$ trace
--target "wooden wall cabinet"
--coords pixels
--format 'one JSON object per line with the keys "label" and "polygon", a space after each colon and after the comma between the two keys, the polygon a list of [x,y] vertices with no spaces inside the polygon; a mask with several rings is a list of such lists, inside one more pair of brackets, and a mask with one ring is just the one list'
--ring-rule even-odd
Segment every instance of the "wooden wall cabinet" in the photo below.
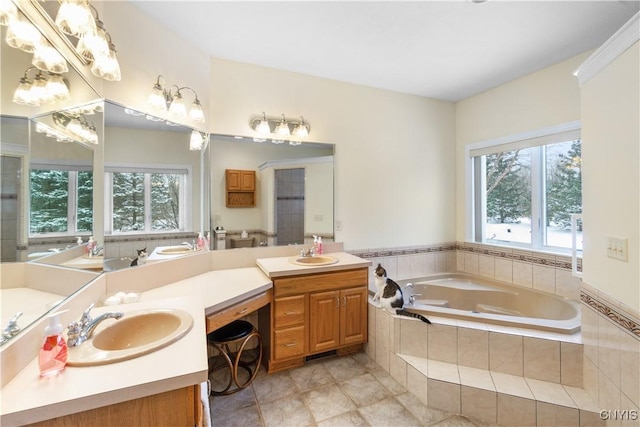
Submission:
{"label": "wooden wall cabinet", "polygon": [[344,353],[358,351],[367,340],[367,294],[367,268],[344,271],[295,276],[274,279],[274,303],[270,319],[262,319],[261,325],[268,322],[269,331],[267,343],[269,358],[267,365],[268,373],[297,366],[303,365],[307,356],[334,350]]}
{"label": "wooden wall cabinet", "polygon": [[255,207],[256,178],[255,171],[251,170],[245,170],[225,169],[226,207]]}

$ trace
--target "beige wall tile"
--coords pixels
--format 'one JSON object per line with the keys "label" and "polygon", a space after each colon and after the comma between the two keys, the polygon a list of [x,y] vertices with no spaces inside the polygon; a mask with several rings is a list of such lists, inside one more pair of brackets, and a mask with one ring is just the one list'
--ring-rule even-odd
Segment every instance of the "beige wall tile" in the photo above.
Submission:
{"label": "beige wall tile", "polygon": [[464,253],[464,270],[466,273],[478,275],[479,271],[479,263],[478,254],[470,253]]}
{"label": "beige wall tile", "polygon": [[491,374],[494,384],[498,393],[511,395],[533,400],[534,396],[525,380],[522,376],[518,376],[492,371]]}
{"label": "beige wall tile", "polygon": [[513,261],[513,283],[519,285],[531,288],[533,285],[533,267],[531,263]]}
{"label": "beige wall tile", "polygon": [[614,384],[616,388],[620,388],[621,357],[620,352],[620,338],[621,330],[604,316],[599,316],[598,323],[598,369],[608,377],[610,381]]}
{"label": "beige wall tile", "polygon": [[583,350],[583,345],[565,342],[561,342],[561,380],[561,384],[577,387],[582,387],[583,383],[583,361],[584,357]]}
{"label": "beige wall tile", "polygon": [[491,256],[483,255],[479,255],[478,258],[479,263],[478,266],[478,274],[484,277],[493,278],[495,275],[495,257]]}
{"label": "beige wall tile", "polygon": [[599,396],[599,390],[598,386],[599,380],[599,372],[596,366],[588,359],[584,357],[583,364],[583,387],[595,402],[598,402]]}
{"label": "beige wall tile", "polygon": [[464,272],[466,270],[464,269],[465,263],[465,252],[461,251],[456,251],[456,271]]}
{"label": "beige wall tile", "polygon": [[390,349],[390,335],[391,337],[390,325],[391,325],[389,313],[385,309],[377,308],[375,317],[376,327],[375,329],[377,345],[382,347],[386,349]]}
{"label": "beige wall tile", "polygon": [[535,400],[498,393],[497,398],[497,425],[505,426],[536,427],[536,404]]}
{"label": "beige wall tile", "polygon": [[496,390],[493,380],[489,371],[485,369],[481,369],[463,366],[458,365],[458,369],[461,385],[495,392]]}
{"label": "beige wall tile", "polygon": [[620,386],[621,390],[630,400],[636,407],[640,407],[640,340],[624,332],[620,332],[620,339],[621,373],[621,382]]}
{"label": "beige wall tile", "polygon": [[581,302],[582,325],[581,328],[581,335],[584,348],[584,356],[590,360],[594,365],[598,366],[598,319],[599,315],[587,305]]}
{"label": "beige wall tile", "polygon": [[620,389],[616,387],[610,379],[601,371],[599,371],[598,382],[598,405],[603,409],[616,409],[621,408],[621,394]]}
{"label": "beige wall tile", "polygon": [[484,369],[489,369],[489,334],[487,330],[483,330],[458,327],[457,335],[458,341],[458,363],[461,365]]}
{"label": "beige wall tile", "polygon": [[572,276],[571,271],[562,269],[556,269],[556,295],[562,296],[570,299],[579,300],[580,279]]}
{"label": "beige wall tile", "polygon": [[375,338],[371,335],[369,335],[369,338],[367,343],[365,343],[364,348],[365,353],[374,361],[376,361],[376,342]]}
{"label": "beige wall tile", "polygon": [[435,258],[434,264],[435,272],[439,273],[448,271],[448,265],[447,261],[448,253],[444,252],[438,252],[434,254],[434,260]]}
{"label": "beige wall tile", "polygon": [[508,282],[512,282],[513,276],[513,261],[509,259],[497,258],[495,260],[495,279]]}
{"label": "beige wall tile", "polygon": [[568,393],[565,388],[558,384],[548,382],[529,378],[525,378],[525,379],[535,398],[538,402],[545,402],[560,405],[567,407],[574,408],[576,407],[575,403]]}
{"label": "beige wall tile", "polygon": [[640,408],[632,403],[626,396],[625,394],[621,394],[621,401],[620,405],[623,410],[626,409],[630,411],[624,418],[621,422],[621,426],[625,427],[629,426],[638,427],[640,426]]}
{"label": "beige wall tile", "polygon": [[451,363],[434,360],[427,360],[428,370],[428,378],[433,379],[446,382],[460,384],[460,378],[459,374],[458,365]]}
{"label": "beige wall tile", "polygon": [[579,410],[580,423],[580,427],[602,427],[606,426],[606,422],[601,418],[599,411],[593,412],[594,411]]}
{"label": "beige wall tile", "polygon": [[495,423],[497,418],[497,397],[495,392],[466,386],[461,386],[461,410],[463,415],[473,417],[488,422]]}
{"label": "beige wall tile", "polygon": [[553,267],[549,267],[538,265],[533,265],[533,288],[548,293],[555,294],[555,270]]}
{"label": "beige wall tile", "polygon": [[524,337],[524,376],[528,377],[556,383],[560,383],[560,342],[556,341],[529,337]]}
{"label": "beige wall tile", "polygon": [[461,412],[461,408],[460,385],[431,379],[427,379],[428,395],[428,402],[429,407],[451,412],[456,413],[456,414]]}
{"label": "beige wall tile", "polygon": [[427,358],[428,356],[428,333],[431,325],[425,327],[422,321],[414,321],[411,319],[400,319],[400,353],[413,356]]}
{"label": "beige wall tile", "polygon": [[489,332],[489,354],[490,370],[521,376],[523,375],[523,337],[518,335],[511,335],[494,332]]}
{"label": "beige wall tile", "polygon": [[559,426],[563,427],[568,426],[579,426],[579,411],[575,408],[570,408],[558,405],[542,402],[537,402],[537,425],[546,427]]}
{"label": "beige wall tile", "polygon": [[411,265],[411,260],[410,256],[405,255],[403,256],[397,256],[397,279],[403,279],[412,278]]}
{"label": "beige wall tile", "polygon": [[406,372],[406,386],[408,390],[418,398],[419,401],[425,405],[428,405],[428,388],[427,377],[422,373],[412,366],[408,364]]}
{"label": "beige wall tile", "polygon": [[429,325],[428,342],[428,354],[430,359],[453,363],[457,363],[457,327],[446,325],[433,324]]}
{"label": "beige wall tile", "polygon": [[433,271],[433,265],[429,269],[427,257],[425,253],[421,253],[417,254],[409,255],[410,259],[411,277],[414,278],[426,276],[429,270]]}
{"label": "beige wall tile", "polygon": [[400,384],[404,387],[406,387],[407,369],[407,363],[401,358],[395,354],[391,353],[389,361],[389,374]]}

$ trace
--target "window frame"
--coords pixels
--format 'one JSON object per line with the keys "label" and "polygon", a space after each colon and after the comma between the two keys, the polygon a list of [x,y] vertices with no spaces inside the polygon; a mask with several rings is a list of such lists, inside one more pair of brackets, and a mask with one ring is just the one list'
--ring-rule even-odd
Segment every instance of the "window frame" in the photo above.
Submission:
{"label": "window frame", "polygon": [[[546,191],[546,165],[545,158],[547,145],[580,139],[581,124],[579,120],[564,124],[485,141],[465,145],[465,240],[470,242],[553,253],[566,254],[571,253],[571,248],[547,245],[547,237],[542,224],[546,224],[546,211],[544,203]],[[486,209],[478,209],[479,204],[486,206],[486,191],[476,191],[477,187],[486,188],[484,164],[478,156],[494,153],[532,147],[539,147],[532,151],[531,162],[531,243],[507,242],[495,243],[487,241],[485,229],[486,221]],[[481,211],[481,215],[476,214]]]}
{"label": "window frame", "polygon": [[[104,176],[104,192],[105,196],[104,211],[104,227],[105,235],[117,236],[151,234],[164,234],[193,231],[192,216],[187,207],[192,206],[192,197],[191,193],[193,184],[192,166],[185,164],[151,164],[105,163]],[[113,173],[124,173],[144,173],[144,229],[131,231],[114,231],[113,226]],[[151,174],[176,174],[181,175],[179,201],[180,206],[179,221],[179,228],[172,230],[152,230],[151,225]]]}
{"label": "window frame", "polygon": [[28,222],[28,234],[29,238],[61,237],[92,234],[92,230],[78,230],[78,220],[77,216],[78,202],[78,173],[81,172],[93,171],[92,164],[88,162],[50,161],[32,160],[29,165],[27,178],[29,191],[31,193],[31,171],[36,170],[63,171],[68,172],[67,205],[67,232],[31,233],[31,203],[29,203]]}

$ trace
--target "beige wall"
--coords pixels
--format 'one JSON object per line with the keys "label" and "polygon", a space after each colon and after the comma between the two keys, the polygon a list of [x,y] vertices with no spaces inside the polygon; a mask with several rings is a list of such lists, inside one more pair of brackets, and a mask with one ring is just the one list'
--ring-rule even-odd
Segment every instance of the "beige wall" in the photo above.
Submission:
{"label": "beige wall", "polygon": [[418,245],[448,241],[454,238],[455,221],[454,122],[454,107],[453,103],[387,91],[219,59],[212,59],[211,94],[212,131],[216,133],[250,135],[249,117],[264,111],[269,115],[305,116],[312,125],[310,140],[336,144],[335,165],[335,219],[343,228],[336,231],[336,240],[345,242],[345,250]]}
{"label": "beige wall", "polygon": [[573,73],[584,60],[588,57],[589,53],[584,53],[539,71],[456,103],[456,132],[457,148],[456,152],[457,240],[465,240],[466,214],[469,208],[465,198],[465,165],[468,160],[465,156],[465,146],[470,144],[518,134],[574,121],[580,120],[580,92],[578,82]]}
{"label": "beige wall", "polygon": [[[585,231],[584,238],[584,282],[635,309],[640,309],[640,260],[639,249],[640,211],[639,207],[640,183],[640,130],[639,126],[640,108],[640,45],[637,41],[633,46],[590,80],[582,87],[583,155],[583,199]],[[608,258],[606,253],[608,235],[628,239],[628,263]]]}

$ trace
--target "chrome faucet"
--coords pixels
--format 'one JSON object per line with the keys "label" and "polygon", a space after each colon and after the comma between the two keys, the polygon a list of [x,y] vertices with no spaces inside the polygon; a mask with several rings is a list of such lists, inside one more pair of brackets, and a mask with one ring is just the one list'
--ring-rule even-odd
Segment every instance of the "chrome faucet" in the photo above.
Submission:
{"label": "chrome faucet", "polygon": [[195,250],[196,246],[195,244],[195,240],[194,240],[193,244],[186,242],[182,242],[181,245],[186,246],[191,250]]}
{"label": "chrome faucet", "polygon": [[93,248],[90,253],[90,256],[97,256],[102,255],[104,247],[102,246],[97,246]]}
{"label": "chrome faucet", "polygon": [[22,316],[24,312],[17,312],[10,320],[7,325],[4,329],[1,336],[0,340],[0,344],[3,343],[20,332],[21,328],[19,326],[17,322],[18,318]]}
{"label": "chrome faucet", "polygon": [[83,313],[80,321],[71,322],[68,326],[68,334],[67,345],[72,347],[77,346],[89,339],[98,325],[103,321],[109,318],[118,319],[123,317],[125,313],[119,312],[110,312],[104,313],[93,320],[90,314],[90,312],[95,305],[92,303]]}
{"label": "chrome faucet", "polygon": [[300,255],[302,257],[311,257],[315,256],[315,251],[313,247],[312,247],[307,251],[305,251],[303,247],[301,250]]}
{"label": "chrome faucet", "polygon": [[416,300],[416,296],[423,296],[420,294],[411,294],[409,298],[409,304],[412,305]]}

